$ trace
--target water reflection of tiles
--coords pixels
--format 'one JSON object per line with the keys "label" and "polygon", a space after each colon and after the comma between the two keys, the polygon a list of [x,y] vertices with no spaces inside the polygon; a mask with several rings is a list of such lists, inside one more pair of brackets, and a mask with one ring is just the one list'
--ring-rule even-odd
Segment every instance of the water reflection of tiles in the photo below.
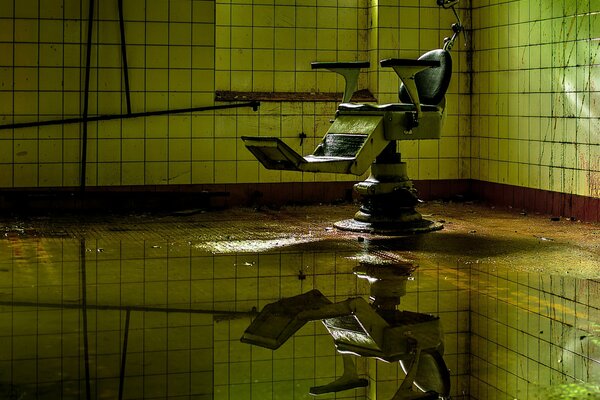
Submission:
{"label": "water reflection of tiles", "polygon": [[[257,311],[273,301],[318,289],[333,302],[368,294],[368,283],[352,275],[352,269],[368,247],[367,243],[344,246],[283,247],[264,252],[215,253],[193,241],[115,239],[24,238],[13,236],[0,242],[0,336],[5,345],[0,347],[0,397],[20,398],[101,398],[288,399],[313,398],[307,394],[309,387],[328,383],[342,374],[342,361],[321,323],[309,323],[279,349],[272,351],[243,344],[239,339]],[[600,318],[597,281],[507,272],[487,264],[452,261],[447,253],[437,260],[435,254],[420,261],[399,308],[439,315],[445,332],[445,360],[451,372],[452,398],[513,398],[541,398],[539,392],[549,386],[600,381],[598,334]],[[354,399],[390,399],[405,376],[396,364],[360,359],[357,365],[359,373],[371,382],[368,387],[330,395],[323,398]],[[388,245],[387,255],[403,255]]]}
{"label": "water reflection of tiles", "polygon": [[471,311],[471,368],[472,372],[471,395],[479,399],[491,398],[569,398],[600,398],[600,391],[597,385],[600,380],[600,282],[593,280],[582,280],[566,277],[535,274],[512,273],[489,265],[474,265],[472,270]]}

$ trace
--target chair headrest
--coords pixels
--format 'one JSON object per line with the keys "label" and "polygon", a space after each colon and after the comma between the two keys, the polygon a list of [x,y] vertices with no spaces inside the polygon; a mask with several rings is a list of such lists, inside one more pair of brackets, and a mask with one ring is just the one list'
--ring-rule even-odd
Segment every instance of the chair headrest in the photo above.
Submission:
{"label": "chair headrest", "polygon": [[[452,60],[449,52],[442,49],[438,49],[427,52],[420,57],[419,60],[435,60],[440,62],[440,66],[426,69],[420,72],[415,75],[415,82],[419,95],[420,103],[428,105],[438,105],[443,101],[451,79],[452,71]],[[410,96],[402,84],[399,93],[400,102],[411,102]]]}

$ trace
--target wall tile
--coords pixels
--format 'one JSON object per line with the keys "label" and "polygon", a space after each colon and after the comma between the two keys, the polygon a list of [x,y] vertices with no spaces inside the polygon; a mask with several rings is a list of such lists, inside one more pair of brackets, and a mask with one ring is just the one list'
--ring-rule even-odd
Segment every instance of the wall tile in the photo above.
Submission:
{"label": "wall tile", "polygon": [[[596,95],[590,73],[593,69],[588,58],[589,48],[586,44],[596,36],[590,30],[590,15],[587,3],[574,7],[576,2],[566,1],[553,2],[553,6],[536,6],[531,2],[524,1],[499,5],[481,5],[476,13],[486,15],[485,20],[474,19],[476,35],[485,33],[498,38],[498,42],[483,40],[474,47],[474,60],[480,60],[486,52],[498,50],[497,64],[488,66],[499,73],[492,74],[489,87],[485,86],[482,74],[474,74],[475,95],[482,98],[482,102],[493,101],[503,94],[504,83],[519,83],[512,91],[516,93],[507,103],[499,102],[499,113],[507,117],[528,115],[528,124],[518,124],[501,131],[510,139],[520,138],[518,158],[508,157],[509,165],[520,163],[518,177],[529,175],[530,179],[520,179],[512,183],[527,187],[538,187],[541,178],[541,186],[548,190],[588,196],[587,184],[572,184],[574,171],[590,171],[588,155],[577,153],[577,146],[588,143],[589,121],[594,116],[588,101]],[[473,114],[479,116],[482,122],[493,120],[495,112],[479,109]],[[480,123],[478,128],[472,132],[473,138],[489,136]],[[488,154],[489,159],[502,161],[504,152]],[[540,170],[539,164],[552,167]],[[508,78],[501,75],[508,68]],[[516,71],[516,80],[509,75]],[[529,158],[525,155],[529,147]],[[488,179],[478,172],[482,177],[477,179]],[[484,154],[473,156],[483,158]],[[529,71],[526,76],[522,71]],[[518,51],[511,55],[513,49]]]}

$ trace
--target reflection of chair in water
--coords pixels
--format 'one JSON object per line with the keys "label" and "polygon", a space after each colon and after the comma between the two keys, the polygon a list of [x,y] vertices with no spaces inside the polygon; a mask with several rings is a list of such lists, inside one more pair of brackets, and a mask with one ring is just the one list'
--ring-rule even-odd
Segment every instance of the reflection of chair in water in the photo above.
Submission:
{"label": "reflection of chair in water", "polygon": [[301,156],[279,139],[274,137],[242,137],[246,146],[266,168],[310,172],[322,172],[361,175],[371,166],[371,174],[365,181],[354,185],[355,190],[361,197],[361,206],[354,218],[336,223],[339,229],[363,232],[394,234],[425,232],[443,228],[440,224],[424,220],[415,209],[418,200],[412,185],[406,173],[406,163],[401,161],[400,153],[396,152],[396,140],[439,139],[445,112],[445,96],[452,73],[452,61],[449,51],[461,27],[460,23],[453,25],[454,36],[446,41],[444,48],[427,52],[417,60],[387,59],[380,62],[381,67],[392,67],[402,82],[399,94],[400,103],[377,105],[348,103],[357,86],[360,69],[369,66],[369,62],[335,62],[313,63],[312,68],[325,68],[343,75],[346,82],[343,101],[338,107],[334,121],[312,155]]}
{"label": "reflection of chair in water", "polygon": [[406,376],[392,400],[409,399],[430,399],[447,398],[450,390],[449,372],[443,359],[443,341],[439,318],[428,314],[397,310],[396,306],[400,303],[400,297],[405,294],[406,282],[413,267],[402,264],[373,265],[362,264],[354,270],[356,275],[369,279],[372,304],[367,303],[363,298],[353,298],[337,303],[332,303],[317,290],[266,305],[241,338],[242,342],[272,349],[277,349],[308,321],[321,320],[333,338],[337,351],[341,353],[344,361],[344,371],[342,377],[326,385],[310,388],[311,394],[321,394],[367,386],[368,380],[359,378],[351,355],[376,358],[388,362],[399,362]]}

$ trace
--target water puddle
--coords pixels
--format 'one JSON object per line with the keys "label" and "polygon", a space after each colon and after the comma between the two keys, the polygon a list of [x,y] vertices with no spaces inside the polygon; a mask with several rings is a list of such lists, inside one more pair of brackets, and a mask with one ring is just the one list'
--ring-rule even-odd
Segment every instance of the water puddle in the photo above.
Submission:
{"label": "water puddle", "polygon": [[[365,240],[292,236],[259,240],[221,240],[205,241],[85,239],[12,236],[0,241],[0,337],[5,344],[0,350],[0,397],[12,399],[55,398],[129,398],[140,397],[220,399],[264,398],[310,398],[309,391],[339,378],[345,361],[336,350],[330,333],[320,321],[307,322],[275,351],[240,342],[243,333],[266,305],[316,290],[334,304],[356,297],[369,301],[371,285],[379,279],[360,279],[354,271],[358,264],[383,265],[400,264],[409,266],[397,309],[438,317],[444,332],[444,361],[450,371],[452,398],[562,399],[599,398],[597,384],[600,380],[600,281],[525,271],[516,272],[508,266],[520,252],[502,245],[485,257],[479,246],[493,245],[489,238],[433,235],[426,238]],[[347,392],[353,399],[392,398],[406,376],[397,362],[389,363],[360,356],[354,360],[358,376],[369,379],[369,387],[358,387]],[[439,240],[440,252],[432,252],[432,243]],[[554,245],[532,237],[531,242]],[[459,249],[467,243],[471,244],[464,253]]]}

